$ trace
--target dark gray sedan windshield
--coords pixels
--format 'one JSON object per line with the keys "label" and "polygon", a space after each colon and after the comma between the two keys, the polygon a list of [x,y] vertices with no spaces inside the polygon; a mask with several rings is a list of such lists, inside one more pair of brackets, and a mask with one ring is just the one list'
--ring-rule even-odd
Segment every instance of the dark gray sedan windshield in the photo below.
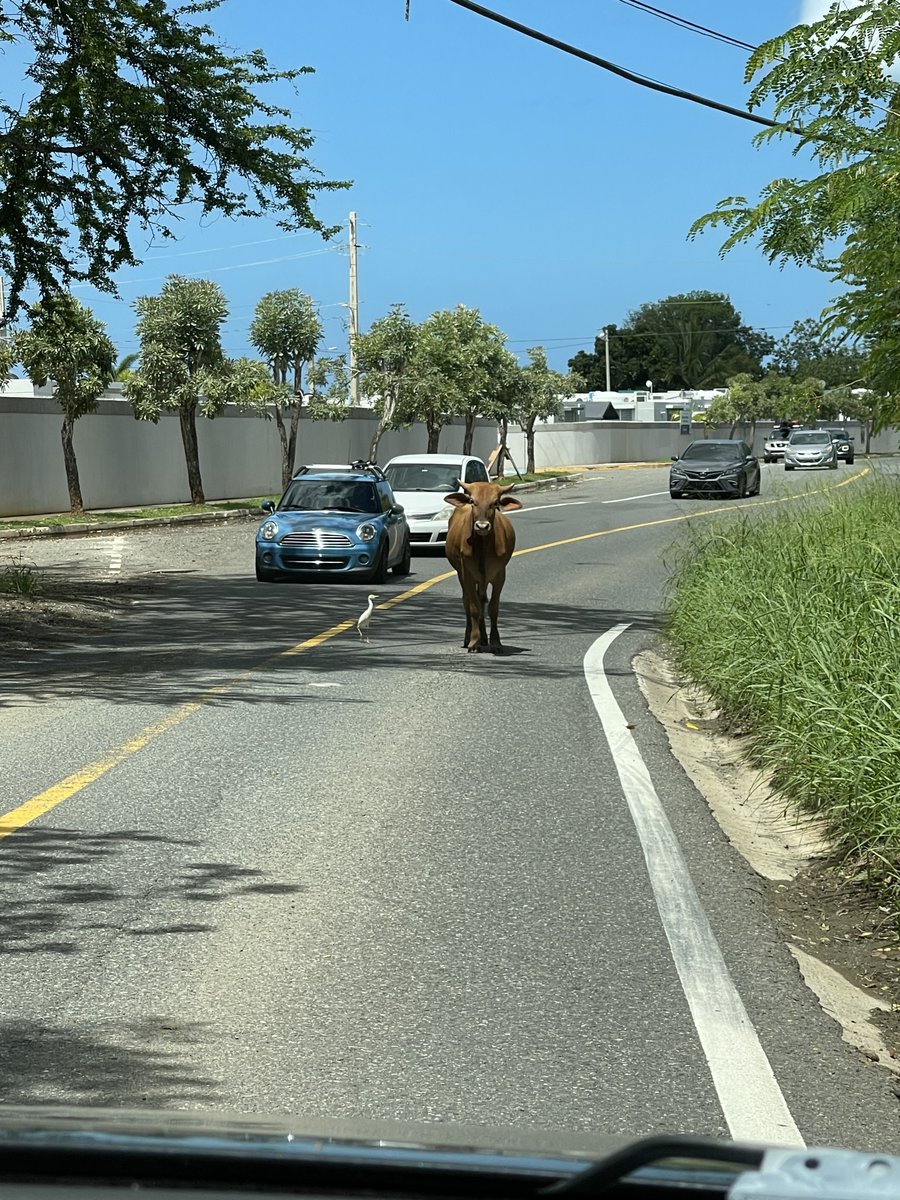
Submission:
{"label": "dark gray sedan windshield", "polygon": [[743,456],[739,446],[729,444],[703,443],[695,443],[688,447],[681,457],[685,460],[697,460],[719,462],[740,460]]}

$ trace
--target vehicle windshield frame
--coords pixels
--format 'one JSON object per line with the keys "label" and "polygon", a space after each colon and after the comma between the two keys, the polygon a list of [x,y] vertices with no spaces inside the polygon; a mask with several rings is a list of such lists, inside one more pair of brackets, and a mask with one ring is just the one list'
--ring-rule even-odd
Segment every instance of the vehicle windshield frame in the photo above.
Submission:
{"label": "vehicle windshield frame", "polygon": [[[303,477],[292,480],[278,504],[276,511],[324,512],[358,513],[369,517],[379,515],[381,509],[374,480],[350,477],[346,479]],[[368,493],[364,501],[362,492]]]}
{"label": "vehicle windshield frame", "polygon": [[740,445],[736,443],[711,443],[695,442],[686,448],[680,457],[680,461],[696,462],[703,461],[719,463],[736,462],[742,462],[745,456]]}
{"label": "vehicle windshield frame", "polygon": [[791,446],[813,446],[829,444],[833,440],[827,430],[805,430],[803,431],[797,431],[791,435]]}
{"label": "vehicle windshield frame", "polygon": [[[435,463],[422,460],[389,464],[385,468],[385,473],[394,493],[413,492],[421,492],[443,494],[457,490],[457,482],[465,468],[465,463]],[[440,472],[440,481],[423,485],[422,478],[426,477],[430,480],[436,480]]]}

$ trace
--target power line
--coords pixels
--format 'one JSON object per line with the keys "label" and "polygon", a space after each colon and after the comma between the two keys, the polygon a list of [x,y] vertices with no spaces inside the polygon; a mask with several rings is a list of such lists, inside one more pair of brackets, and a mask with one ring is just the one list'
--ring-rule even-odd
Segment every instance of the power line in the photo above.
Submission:
{"label": "power line", "polygon": [[788,125],[675,87],[636,73],[617,64],[513,20],[470,0],[449,0],[449,2],[517,32],[599,67],[640,86],[685,100],[770,128],[779,128],[803,137],[803,131],[794,125]]}
{"label": "power line", "polygon": [[647,3],[643,0],[619,0],[624,4],[688,30],[749,52],[754,52],[758,48],[752,44],[722,33]]}

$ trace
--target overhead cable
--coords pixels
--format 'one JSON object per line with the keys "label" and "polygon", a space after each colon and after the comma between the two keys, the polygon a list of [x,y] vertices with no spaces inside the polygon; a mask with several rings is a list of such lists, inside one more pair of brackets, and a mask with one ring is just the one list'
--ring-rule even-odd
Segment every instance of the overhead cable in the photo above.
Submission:
{"label": "overhead cable", "polygon": [[776,121],[661,82],[639,74],[610,61],[513,20],[470,0],[449,0],[449,2],[517,32],[599,67],[640,86],[685,100],[770,128],[783,129],[803,137],[803,131],[796,126]]}
{"label": "overhead cable", "polygon": [[733,37],[651,5],[644,0],[620,0],[620,2],[688,30],[749,52],[754,52],[758,48],[752,44]]}

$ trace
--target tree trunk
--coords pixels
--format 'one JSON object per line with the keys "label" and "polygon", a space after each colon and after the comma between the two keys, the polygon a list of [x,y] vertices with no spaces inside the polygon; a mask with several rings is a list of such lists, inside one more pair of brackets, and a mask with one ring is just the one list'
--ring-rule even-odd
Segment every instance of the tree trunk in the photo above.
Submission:
{"label": "tree trunk", "polygon": [[507,448],[508,426],[508,419],[504,417],[497,420],[498,444],[497,452],[493,467],[495,478],[500,478],[505,463]]}
{"label": "tree trunk", "polygon": [[388,395],[385,399],[383,408],[369,448],[368,460],[373,463],[377,463],[377,454],[380,441],[384,433],[392,423],[396,407],[396,397]]}
{"label": "tree trunk", "polygon": [[866,420],[864,423],[865,435],[865,453],[868,457],[870,453],[870,446],[874,422],[870,420]]}
{"label": "tree trunk", "polygon": [[70,416],[64,415],[61,436],[71,512],[75,514],[82,514],[84,510],[76,457],[73,443],[74,421]]}
{"label": "tree trunk", "polygon": [[281,480],[283,490],[291,479],[291,462],[287,432],[284,422],[280,404],[274,404],[275,412],[275,420],[278,431],[281,446],[282,458]]}
{"label": "tree trunk", "polygon": [[298,438],[298,430],[301,413],[302,396],[297,395],[291,414],[287,459],[285,464],[286,470],[285,488],[295,472]]}
{"label": "tree trunk", "polygon": [[427,418],[426,422],[428,435],[427,453],[432,454],[438,453],[439,438],[441,433],[442,425]]}
{"label": "tree trunk", "polygon": [[738,422],[737,418],[732,422],[729,434],[729,438],[733,440],[735,432]]}
{"label": "tree trunk", "polygon": [[205,504],[199,460],[199,450],[196,425],[196,413],[197,403],[196,399],[188,404],[182,406],[179,413],[182,438],[192,503],[198,505]]}
{"label": "tree trunk", "polygon": [[751,419],[750,426],[750,431],[748,439],[747,438],[751,451],[753,451],[755,439],[756,424],[758,424],[755,417]]}
{"label": "tree trunk", "polygon": [[535,473],[535,416],[529,416],[525,424],[524,429],[526,440],[526,474],[531,474]]}
{"label": "tree trunk", "polygon": [[463,455],[471,455],[474,437],[476,418],[476,414],[474,410],[468,410],[465,415],[465,430],[462,449]]}

